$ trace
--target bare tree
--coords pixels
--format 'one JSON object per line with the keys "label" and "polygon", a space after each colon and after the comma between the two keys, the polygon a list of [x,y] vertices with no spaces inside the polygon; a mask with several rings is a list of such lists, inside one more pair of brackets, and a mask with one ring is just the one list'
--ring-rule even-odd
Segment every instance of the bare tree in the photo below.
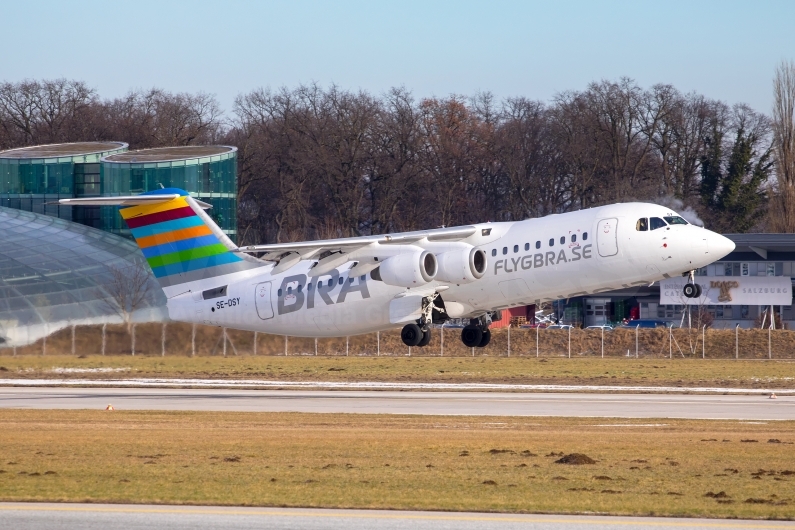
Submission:
{"label": "bare tree", "polygon": [[774,97],[772,124],[774,136],[774,154],[776,162],[777,194],[772,202],[770,228],[778,232],[795,232],[795,61],[781,62],[776,72],[773,83]]}
{"label": "bare tree", "polygon": [[135,311],[142,308],[150,293],[152,286],[150,280],[152,276],[144,263],[138,262],[125,267],[109,266],[111,274],[111,282],[105,285],[105,290],[110,294],[110,299],[105,298],[106,306],[123,319],[129,334],[132,330],[132,316]]}

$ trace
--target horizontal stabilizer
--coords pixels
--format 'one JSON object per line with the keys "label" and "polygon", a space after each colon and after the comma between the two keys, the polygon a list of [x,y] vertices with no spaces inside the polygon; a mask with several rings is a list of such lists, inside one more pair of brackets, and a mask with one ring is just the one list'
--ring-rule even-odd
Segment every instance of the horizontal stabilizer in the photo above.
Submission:
{"label": "horizontal stabilizer", "polygon": [[[124,196],[104,197],[76,198],[60,199],[57,203],[67,206],[128,206],[151,205],[167,202],[179,198],[180,194],[158,194],[156,195],[144,195]],[[194,199],[194,200],[201,208],[206,209],[213,208],[210,204]]]}

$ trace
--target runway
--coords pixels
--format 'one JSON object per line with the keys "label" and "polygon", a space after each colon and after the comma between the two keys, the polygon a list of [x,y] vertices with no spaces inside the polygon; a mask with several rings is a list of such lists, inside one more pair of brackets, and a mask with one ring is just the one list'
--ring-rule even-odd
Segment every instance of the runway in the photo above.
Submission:
{"label": "runway", "polygon": [[562,530],[637,530],[652,527],[685,530],[730,529],[772,529],[795,528],[792,522],[736,520],[630,517],[615,517],[437,512],[388,511],[181,506],[132,505],[0,503],[0,526],[20,530],[47,528],[53,530],[123,530],[160,528],[171,530],[225,530],[229,528],[282,530],[359,529],[390,530],[410,527],[419,530]]}
{"label": "runway", "polygon": [[754,421],[771,420],[795,420],[795,396],[784,396],[773,399],[758,395],[731,395],[559,393],[435,392],[265,390],[135,388],[48,388],[0,387],[0,408],[47,409],[103,409],[110,404],[117,410],[234,411],[330,413],[451,415],[645,418],[726,419]]}

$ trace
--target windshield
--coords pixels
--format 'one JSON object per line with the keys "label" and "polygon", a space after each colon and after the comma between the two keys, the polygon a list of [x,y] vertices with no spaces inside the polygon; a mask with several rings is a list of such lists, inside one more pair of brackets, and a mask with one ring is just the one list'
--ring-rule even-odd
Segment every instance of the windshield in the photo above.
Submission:
{"label": "windshield", "polygon": [[663,218],[665,219],[665,220],[668,224],[673,225],[681,224],[682,225],[686,225],[688,224],[686,220],[685,221],[682,217],[676,216],[668,216]]}

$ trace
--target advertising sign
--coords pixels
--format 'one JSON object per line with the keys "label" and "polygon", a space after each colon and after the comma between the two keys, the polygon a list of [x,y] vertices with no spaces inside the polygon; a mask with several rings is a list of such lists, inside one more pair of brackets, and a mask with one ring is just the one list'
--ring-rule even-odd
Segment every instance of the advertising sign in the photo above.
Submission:
{"label": "advertising sign", "polygon": [[694,281],[701,286],[702,294],[700,298],[691,299],[684,297],[682,290],[687,281],[686,277],[674,278],[660,281],[660,304],[667,305],[782,305],[788,306],[792,304],[792,282],[790,277],[762,277],[730,276],[709,277],[697,276]]}

